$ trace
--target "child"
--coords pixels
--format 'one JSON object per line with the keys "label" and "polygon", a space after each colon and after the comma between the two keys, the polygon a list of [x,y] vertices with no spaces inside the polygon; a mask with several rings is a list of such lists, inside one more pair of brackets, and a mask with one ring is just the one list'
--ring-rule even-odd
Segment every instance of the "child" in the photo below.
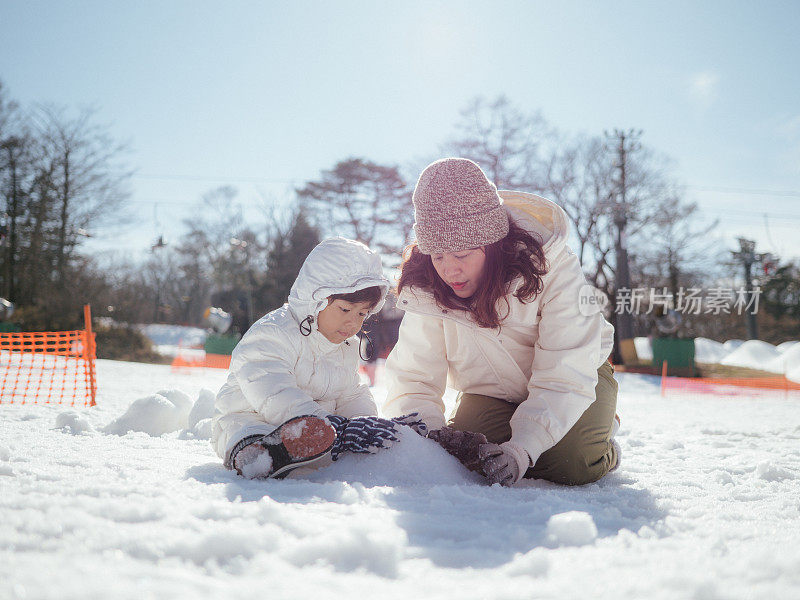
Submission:
{"label": "child", "polygon": [[407,415],[393,420],[377,418],[377,408],[368,388],[360,382],[358,374],[359,340],[356,336],[368,315],[379,312],[390,284],[383,275],[380,258],[363,244],[342,237],[322,241],[307,257],[290,292],[288,303],[264,316],[249,329],[233,352],[228,378],[216,397],[211,443],[227,467],[246,477],[281,477],[299,466],[319,465],[329,455],[334,461],[342,451],[372,452],[396,442],[399,423],[409,425],[424,434],[424,425]]}

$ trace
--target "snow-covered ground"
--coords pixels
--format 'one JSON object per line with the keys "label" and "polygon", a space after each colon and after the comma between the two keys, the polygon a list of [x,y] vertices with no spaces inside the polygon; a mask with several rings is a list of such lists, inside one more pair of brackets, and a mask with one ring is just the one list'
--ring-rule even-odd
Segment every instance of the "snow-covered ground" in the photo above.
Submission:
{"label": "snow-covered ground", "polygon": [[705,396],[661,398],[656,377],[620,373],[622,467],[596,484],[571,489],[535,480],[510,489],[486,486],[433,443],[407,430],[400,443],[376,456],[345,456],[329,468],[279,481],[247,481],[224,469],[206,441],[210,393],[224,382],[224,371],[172,372],[169,367],[98,360],[99,396],[97,408],[0,404],[0,598],[232,598],[443,598],[450,599],[591,598],[800,598],[800,399]]}

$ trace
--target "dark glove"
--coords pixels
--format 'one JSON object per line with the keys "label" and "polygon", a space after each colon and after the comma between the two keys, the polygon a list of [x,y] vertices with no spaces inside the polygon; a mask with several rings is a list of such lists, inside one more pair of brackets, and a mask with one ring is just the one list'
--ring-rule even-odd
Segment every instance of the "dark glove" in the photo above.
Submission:
{"label": "dark glove", "polygon": [[415,432],[423,437],[426,437],[428,430],[427,425],[422,420],[414,418],[419,416],[417,411],[406,415],[395,417],[391,419],[395,423],[408,426],[414,430]]}
{"label": "dark glove", "polygon": [[481,469],[490,484],[498,483],[504,486],[510,486],[517,482],[520,478],[520,467],[517,459],[510,450],[500,445],[488,443],[480,446],[478,451]]}
{"label": "dark glove", "polygon": [[398,441],[397,432],[398,425],[393,421],[375,416],[356,417],[349,420],[337,415],[330,415],[328,419],[337,431],[337,436],[331,450],[331,458],[335,461],[341,453],[347,451],[357,453],[373,453],[382,448],[388,448],[396,441]]}
{"label": "dark glove", "polygon": [[480,460],[478,454],[478,448],[483,444],[487,444],[488,442],[484,434],[459,430],[446,426],[440,429],[432,431],[428,434],[428,438],[435,441],[464,465],[468,469],[476,471],[480,469]]}

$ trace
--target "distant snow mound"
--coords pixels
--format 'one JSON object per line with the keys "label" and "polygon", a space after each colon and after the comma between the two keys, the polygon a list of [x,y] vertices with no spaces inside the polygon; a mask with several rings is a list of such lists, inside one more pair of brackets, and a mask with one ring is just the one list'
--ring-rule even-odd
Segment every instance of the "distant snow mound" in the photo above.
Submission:
{"label": "distant snow mound", "polygon": [[790,367],[786,374],[787,379],[794,382],[800,383],[800,365],[796,365],[795,367]]}
{"label": "distant snow mound", "polygon": [[638,359],[644,361],[652,360],[653,357],[651,341],[648,337],[637,337],[633,339]]}
{"label": "distant snow mound", "polygon": [[796,347],[800,346],[800,341],[786,341],[776,346],[777,351],[780,353],[784,353],[789,350]]}
{"label": "distant snow mound", "polygon": [[744,340],[733,339],[735,340],[729,340],[723,343],[724,347],[728,353],[732,352],[738,349],[744,342]]}
{"label": "distant snow mound", "polygon": [[699,337],[695,339],[695,361],[701,363],[717,364],[726,356],[731,352],[725,346],[725,344],[703,337]]}
{"label": "distant snow mound", "polygon": [[[786,342],[776,349],[778,353],[774,358],[765,365],[764,369],[778,373],[787,373],[800,367],[800,345],[796,342]],[[783,350],[780,349],[783,345]]]}
{"label": "distant snow mound", "polygon": [[192,347],[202,347],[206,341],[207,332],[203,329],[191,327],[175,325],[157,324],[138,325],[139,330],[156,345]]}
{"label": "distant snow mound", "polygon": [[775,347],[771,344],[758,340],[749,340],[744,342],[736,349],[721,360],[720,364],[731,366],[737,366],[755,369],[765,370],[765,366],[779,354]]}

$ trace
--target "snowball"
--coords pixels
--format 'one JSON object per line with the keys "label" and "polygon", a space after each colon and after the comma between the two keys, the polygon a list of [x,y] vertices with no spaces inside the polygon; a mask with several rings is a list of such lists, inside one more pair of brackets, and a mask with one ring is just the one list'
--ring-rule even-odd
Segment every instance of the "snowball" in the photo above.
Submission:
{"label": "snowball", "polygon": [[8,476],[13,477],[15,476],[11,467],[8,465],[2,464],[4,465],[0,465],[0,476]]}
{"label": "snowball", "polygon": [[194,427],[192,431],[195,439],[203,439],[208,440],[211,438],[212,430],[212,418],[206,418],[198,422]]}
{"label": "snowball", "polygon": [[200,392],[188,416],[187,425],[189,429],[193,429],[201,421],[212,418],[214,413],[215,395],[211,390],[204,388]]}
{"label": "snowball", "polygon": [[[188,396],[176,390],[171,390],[169,399],[161,393],[135,400],[123,415],[106,426],[103,431],[109,434],[123,435],[130,431],[144,432],[152,436],[159,436],[172,431],[177,431],[185,427],[191,401]],[[172,401],[178,401],[179,406]]]}
{"label": "snowball", "polygon": [[797,475],[781,467],[775,466],[768,462],[762,462],[757,465],[755,473],[757,478],[769,481],[779,481],[787,479],[796,479]]}
{"label": "snowball", "polygon": [[10,449],[4,445],[0,445],[0,460],[4,461],[8,461],[10,459],[11,453]]}
{"label": "snowball", "polygon": [[598,532],[592,516],[585,512],[579,511],[571,511],[550,516],[546,528],[547,540],[553,546],[580,546],[590,544],[597,538]]}
{"label": "snowball", "polygon": [[86,432],[94,431],[90,424],[75,411],[68,411],[59,414],[56,419],[56,428],[64,430],[64,431],[73,435],[77,435]]}

